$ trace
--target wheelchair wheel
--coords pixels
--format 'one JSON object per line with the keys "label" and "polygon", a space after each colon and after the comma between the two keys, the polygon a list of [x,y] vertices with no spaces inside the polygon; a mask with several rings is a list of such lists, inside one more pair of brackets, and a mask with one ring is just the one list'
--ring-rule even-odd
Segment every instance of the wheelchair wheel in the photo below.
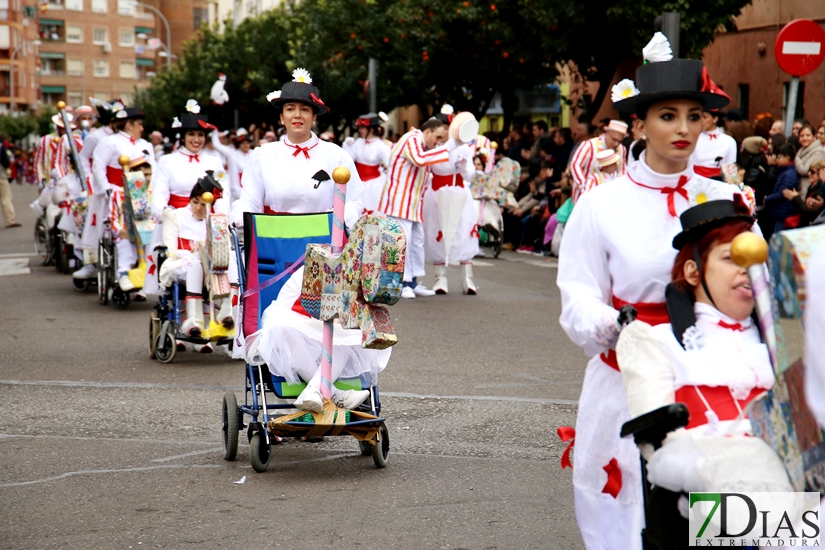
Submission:
{"label": "wheelchair wheel", "polygon": [[493,245],[492,246],[493,257],[497,259],[499,256],[501,252],[501,242],[498,242]]}
{"label": "wheelchair wheel", "polygon": [[35,252],[41,264],[45,266],[50,264],[53,259],[54,253],[51,245],[50,234],[44,218],[40,217],[35,224],[34,237]]}
{"label": "wheelchair wheel", "polygon": [[85,292],[88,288],[90,284],[90,280],[86,279],[77,279],[73,277],[72,280],[74,290],[81,292]]}
{"label": "wheelchair wheel", "polygon": [[381,429],[379,434],[380,440],[374,445],[372,445],[372,454],[374,462],[377,468],[384,468],[387,466],[390,443],[389,442],[389,432],[385,423],[381,423]]}
{"label": "wheelchair wheel", "polygon": [[237,400],[233,391],[227,391],[224,396],[222,407],[222,439],[224,454],[224,459],[228,461],[235,461],[237,453],[239,434],[239,418]]}
{"label": "wheelchair wheel", "polygon": [[53,228],[51,232],[51,240],[53,244],[54,264],[55,269],[59,272],[63,272],[63,265],[65,253],[63,249],[63,242],[60,231],[55,228]]}
{"label": "wheelchair wheel", "polygon": [[174,359],[177,350],[176,343],[174,336],[174,330],[171,324],[167,321],[161,329],[160,334],[158,334],[155,344],[155,356],[160,363],[168,364]]}
{"label": "wheelchair wheel", "polygon": [[103,242],[100,241],[98,249],[98,288],[98,293],[99,301],[104,305],[108,305],[109,295],[109,274],[108,255]]}
{"label": "wheelchair wheel", "polygon": [[150,318],[149,339],[149,343],[150,359],[155,360],[156,358],[156,344],[157,338],[160,333],[161,327],[160,319],[156,318],[153,313]]}
{"label": "wheelchair wheel", "polygon": [[112,294],[111,298],[113,304],[116,309],[124,309],[128,306],[131,301],[131,297],[129,293],[124,291],[117,285],[115,285],[112,290]]}
{"label": "wheelchair wheel", "polygon": [[271,454],[270,446],[267,444],[265,436],[260,429],[252,437],[249,444],[249,449],[250,463],[255,471],[261,473],[266,471],[270,462]]}

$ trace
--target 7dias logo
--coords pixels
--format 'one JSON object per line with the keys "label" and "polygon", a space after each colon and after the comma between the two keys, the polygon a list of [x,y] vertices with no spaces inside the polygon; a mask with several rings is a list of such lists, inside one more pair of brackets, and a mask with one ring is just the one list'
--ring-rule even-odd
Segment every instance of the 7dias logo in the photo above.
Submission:
{"label": "7dias logo", "polygon": [[690,546],[729,546],[805,547],[820,546],[820,493],[783,492],[777,493],[732,493],[689,493],[689,524]]}

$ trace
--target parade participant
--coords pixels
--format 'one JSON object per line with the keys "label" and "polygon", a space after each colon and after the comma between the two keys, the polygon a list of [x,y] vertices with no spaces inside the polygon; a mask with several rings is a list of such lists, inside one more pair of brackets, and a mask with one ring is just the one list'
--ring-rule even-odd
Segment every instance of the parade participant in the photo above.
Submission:
{"label": "parade participant", "polygon": [[251,157],[252,142],[251,137],[244,128],[239,128],[233,140],[234,147],[227,146],[222,143],[218,132],[213,132],[212,137],[212,144],[215,150],[225,157],[230,181],[230,186],[229,193],[225,193],[231,204],[240,197],[243,184],[243,175]]}
{"label": "parade participant", "polygon": [[702,132],[692,157],[695,172],[704,177],[720,179],[722,175],[721,167],[726,164],[736,163],[738,147],[736,141],[730,136],[724,133],[722,126],[722,119],[717,109],[702,111]]}
{"label": "parade participant", "polygon": [[[117,110],[114,114],[113,122],[115,133],[98,143],[94,152],[92,169],[97,186],[101,181],[105,190],[111,190],[110,207],[110,215],[114,218],[114,213],[122,209],[123,193],[123,169],[117,161],[122,154],[134,159],[143,156],[154,167],[155,162],[152,145],[142,138],[144,114],[138,107]],[[118,269],[117,278],[121,290],[127,292],[136,288],[126,273],[138,260],[136,247],[128,238],[116,237],[117,263]]]}
{"label": "parade participant", "polygon": [[113,99],[108,102],[103,102],[94,98],[89,99],[98,112],[98,120],[101,126],[90,133],[84,141],[83,149],[79,152],[80,159],[87,177],[88,208],[80,246],[84,255],[84,266],[72,274],[75,279],[94,279],[97,275],[97,267],[93,260],[98,247],[104,220],[107,214],[109,198],[106,193],[108,181],[95,179],[92,168],[94,152],[100,142],[114,133],[113,124],[113,116],[115,112],[126,108],[119,99]]}
{"label": "parade participant", "polygon": [[625,122],[618,120],[611,120],[605,128],[605,132],[601,136],[587,140],[577,149],[570,163],[570,168],[573,181],[573,199],[575,203],[586,187],[587,178],[596,171],[596,154],[600,151],[607,149],[612,149],[618,152],[620,159],[618,173],[623,176],[626,172],[626,163],[627,153],[622,143],[627,133],[628,127]]}
{"label": "parade participant", "polygon": [[435,293],[418,282],[418,277],[423,277],[425,273],[423,214],[423,198],[427,176],[431,166],[449,161],[449,145],[442,145],[447,139],[447,126],[435,116],[423,123],[420,130],[414,128],[402,136],[391,151],[388,178],[383,190],[378,210],[386,215],[396,218],[404,229],[407,239],[407,255],[403,281],[402,298],[414,298],[418,296],[431,296]]}
{"label": "parade participant", "polygon": [[350,137],[345,140],[343,148],[353,158],[360,177],[364,185],[364,194],[362,198],[365,213],[371,213],[377,209],[383,188],[386,181],[386,170],[389,163],[391,148],[377,135],[377,131],[382,121],[380,117],[373,112],[359,117],[356,122],[360,139]]}
{"label": "parade participant", "polygon": [[584,188],[581,193],[583,194],[608,181],[611,181],[617,177],[621,160],[618,153],[614,150],[610,149],[606,149],[596,153],[596,169],[587,179]]}
{"label": "parade participant", "polygon": [[[200,337],[205,328],[203,302],[204,272],[205,268],[202,264],[200,252],[206,246],[207,232],[206,221],[207,209],[212,208],[217,212],[226,212],[228,208],[225,199],[220,199],[222,188],[209,170],[203,177],[199,178],[190,192],[187,206],[163,210],[162,242],[166,249],[167,258],[161,266],[159,277],[161,287],[168,288],[175,281],[185,283],[185,318],[180,331],[191,337]],[[207,192],[217,199],[212,206],[203,201],[202,196]],[[227,328],[233,328],[232,318],[228,317],[219,322]],[[199,351],[212,352],[211,347]]]}
{"label": "parade participant", "polygon": [[[286,83],[282,90],[269,93],[267,98],[280,112],[280,124],[286,128],[286,136],[280,141],[266,144],[254,150],[250,158],[240,199],[233,204],[231,218],[238,224],[243,224],[243,212],[292,213],[309,213],[333,211],[334,187],[331,175],[335,168],[343,166],[350,170],[351,178],[347,186],[345,222],[351,228],[360,216],[362,186],[352,158],[336,144],[321,141],[312,130],[318,116],[329,112],[308,72],[297,68],[293,73],[293,81]],[[264,312],[260,330],[253,335],[247,335],[247,358],[251,361],[261,357],[273,373],[296,382],[299,376],[309,384],[294,403],[301,410],[321,411],[320,381],[322,340],[322,322],[292,310],[300,296],[303,268],[292,275],[275,301]],[[389,358],[389,352],[360,348],[361,332],[354,330],[335,330],[333,381],[344,372],[356,376],[365,373],[376,373],[385,367]],[[333,399],[337,405],[350,409],[356,407],[368,397],[369,391],[352,392],[333,389]]]}
{"label": "parade participant", "polygon": [[[69,140],[73,138],[78,155],[83,150],[83,143],[82,130],[78,129],[74,121],[70,120],[72,133],[64,132],[58,142],[58,146],[53,159],[53,173],[60,185],[65,185],[66,195],[61,202],[61,206],[64,210],[57,228],[75,236],[72,242],[74,255],[82,261],[81,227],[77,228],[72,211],[73,197],[80,195],[86,182],[81,182],[72,158]],[[63,121],[59,114],[54,117],[58,117],[59,127],[64,128]],[[89,118],[83,119],[88,123]],[[67,113],[67,118],[72,116]]]}
{"label": "parade participant", "polygon": [[[157,281],[155,249],[160,243],[163,213],[166,208],[187,208],[191,200],[189,195],[194,185],[209,171],[219,174],[223,172],[223,166],[216,157],[203,154],[207,131],[216,129],[213,125],[209,124],[207,115],[200,114],[200,108],[196,101],[190,99],[186,105],[186,112],[175,118],[171,127],[182,136],[182,145],[175,151],[162,157],[158,164],[152,187],[152,216],[159,222],[155,229],[147,255],[147,273],[144,289],[147,294],[157,294]],[[231,311],[221,311],[223,317],[231,316]],[[237,280],[234,280],[234,295],[237,295]],[[219,317],[218,322],[224,321]]]}
{"label": "parade participant", "polygon": [[[39,217],[48,209],[49,204],[56,205],[64,199],[68,191],[65,187],[61,190],[57,188],[58,180],[55,164],[60,140],[66,133],[62,119],[58,113],[50,118],[56,133],[43,136],[37,146],[35,154],[35,168],[38,181],[43,186],[37,200],[29,205]],[[49,224],[53,226],[59,211],[54,209],[55,216],[50,215]],[[67,113],[68,121],[72,123],[72,115]]]}
{"label": "parade participant", "polygon": [[446,144],[451,149],[448,162],[431,165],[432,176],[424,205],[425,255],[433,261],[435,280],[433,290],[438,294],[448,294],[447,265],[450,260],[460,262],[462,273],[461,278],[463,294],[477,295],[477,289],[473,280],[472,260],[479,250],[478,242],[477,217],[470,188],[470,183],[474,174],[472,151],[468,144],[458,145],[452,137]]}
{"label": "parade participant", "polygon": [[632,440],[619,437],[622,424],[630,419],[624,387],[613,349],[621,328],[617,321],[621,304],[635,304],[641,320],[652,324],[668,321],[663,300],[675,254],[670,246],[672,238],[681,230],[678,215],[688,207],[688,197],[731,198],[738,190],[734,186],[704,178],[695,173],[689,160],[701,131],[701,109],[725,107],[730,99],[717,92],[701,60],[673,59],[667,39],[659,32],[644,50],[646,63],[637,69],[637,80],[613,107],[625,112],[634,112],[642,122],[647,144],[646,150],[625,175],[584,195],[576,205],[566,225],[560,251],[557,282],[562,298],[561,325],[570,338],[590,356],[580,397],[575,436],[575,465],[573,476],[577,520],[587,549],[640,549],[643,511],[638,450]]}
{"label": "parade participant", "polygon": [[93,126],[95,121],[95,114],[93,108],[87,105],[82,105],[76,109],[74,113],[74,122],[79,130],[79,135],[84,142],[93,130]]}

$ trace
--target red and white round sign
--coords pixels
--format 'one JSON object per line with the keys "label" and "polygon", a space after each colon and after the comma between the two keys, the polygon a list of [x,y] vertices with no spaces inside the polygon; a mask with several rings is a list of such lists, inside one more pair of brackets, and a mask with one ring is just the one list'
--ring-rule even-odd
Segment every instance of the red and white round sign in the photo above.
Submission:
{"label": "red and white round sign", "polygon": [[775,44],[775,56],[780,67],[786,72],[794,76],[803,76],[812,72],[820,65],[825,57],[825,30],[818,24],[813,21],[805,19],[798,19],[789,23],[779,32]]}

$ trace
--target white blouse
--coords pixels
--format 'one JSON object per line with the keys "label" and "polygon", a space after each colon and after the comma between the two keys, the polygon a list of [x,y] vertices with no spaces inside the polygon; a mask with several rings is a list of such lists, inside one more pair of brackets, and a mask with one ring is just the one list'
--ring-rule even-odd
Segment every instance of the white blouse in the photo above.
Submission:
{"label": "white blouse", "polygon": [[[204,177],[207,170],[212,170],[217,173],[223,170],[222,164],[216,157],[207,155],[202,152],[196,156],[183,146],[174,152],[163,156],[158,163],[158,168],[152,179],[152,214],[159,220],[172,195],[189,196],[198,179]],[[223,193],[228,196],[230,189],[224,189]]]}
{"label": "white blouse", "polygon": [[347,138],[343,146],[343,150],[349,154],[356,163],[372,166],[382,166],[385,172],[389,164],[389,160],[391,149],[381,138],[376,137],[368,139],[359,138],[357,139]]}
{"label": "white blouse", "polygon": [[[721,128],[717,128],[710,132],[702,132],[699,137],[696,147],[692,156],[693,165],[710,168],[721,167],[722,165],[736,162],[738,147],[736,141],[730,136],[724,133]],[[715,160],[720,157],[719,161]]]}

